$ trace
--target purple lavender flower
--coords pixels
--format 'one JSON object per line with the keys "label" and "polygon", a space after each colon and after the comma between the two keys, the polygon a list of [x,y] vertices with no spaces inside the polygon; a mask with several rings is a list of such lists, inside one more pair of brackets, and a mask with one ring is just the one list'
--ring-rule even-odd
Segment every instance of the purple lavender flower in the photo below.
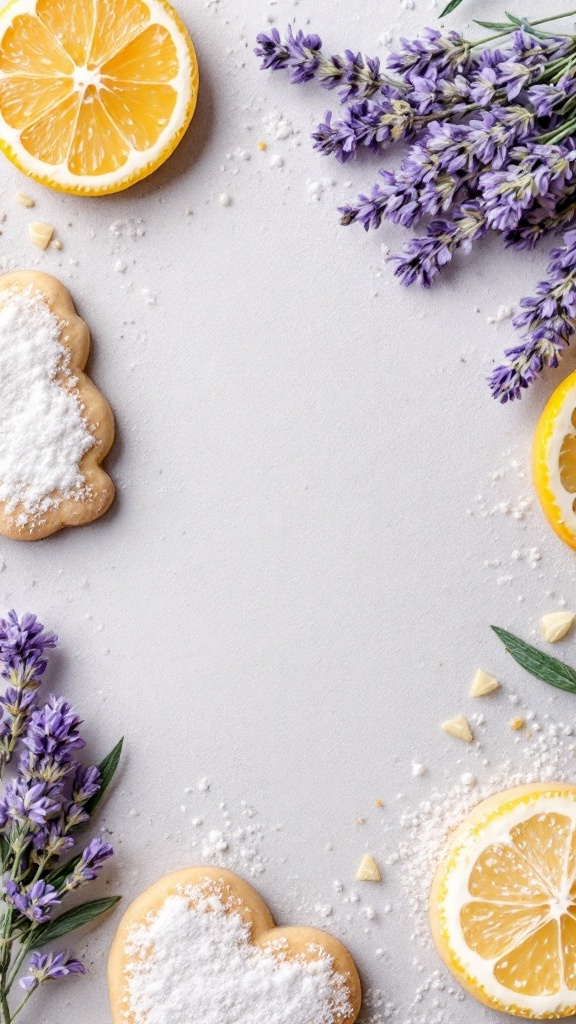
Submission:
{"label": "purple lavender flower", "polygon": [[409,228],[422,216],[434,216],[440,212],[446,212],[457,199],[468,200],[478,174],[488,165],[497,168],[501,167],[514,143],[527,135],[533,125],[534,115],[523,108],[508,108],[484,112],[466,126],[445,121],[432,121],[423,137],[412,146],[398,173],[380,171],[385,184],[377,183],[369,195],[361,194],[358,203],[340,208],[342,224],[361,223],[366,230],[379,227],[384,217]]}
{"label": "purple lavender flower", "polygon": [[[276,31],[259,38],[258,53],[267,67],[289,67],[294,82],[315,78],[329,88],[344,84],[343,101],[355,96],[363,102],[347,103],[339,116],[328,113],[313,135],[315,148],[346,163],[362,149],[376,152],[397,141],[414,141],[398,172],[380,171],[380,180],[353,203],[340,208],[341,224],[360,223],[366,230],[379,227],[385,219],[409,228],[422,218],[433,218],[424,237],[412,239],[396,259],[396,274],[405,285],[416,281],[427,287],[457,250],[468,251],[474,240],[493,228],[503,233],[506,246],[530,249],[545,232],[567,228],[576,217],[576,37],[532,32],[527,22],[511,32],[507,45],[475,53],[473,45],[456,33],[427,29],[418,40],[404,40],[385,65],[396,78],[387,78],[377,65],[346,51],[344,57],[324,58],[319,38],[290,31],[284,43]],[[517,396],[545,364],[553,365],[568,340],[575,304],[571,265],[573,244],[569,233],[565,247],[553,251],[549,281],[539,284],[535,298],[524,300],[515,326],[527,333],[521,344],[508,351],[509,363],[493,373],[493,392],[504,400]]]}
{"label": "purple lavender flower", "polygon": [[84,804],[99,791],[101,783],[101,775],[99,769],[95,766],[85,767],[81,765],[77,765],[72,784],[72,798],[75,803],[80,804]]}
{"label": "purple lavender flower", "polygon": [[300,29],[295,33],[289,25],[284,42],[277,29],[272,28],[269,35],[262,33],[257,36],[257,46],[254,51],[256,56],[262,58],[261,68],[271,70],[290,69],[290,82],[299,84],[316,78],[323,87],[329,89],[341,86],[341,97],[343,101],[354,97],[369,98],[379,91],[383,84],[391,81],[381,74],[379,59],[366,57],[346,49],[344,56],[334,55],[330,57],[323,56],[321,38],[314,34],[304,34]]}
{"label": "purple lavender flower", "polygon": [[255,55],[262,58],[261,70],[281,70],[289,67],[293,69],[292,81],[300,82],[312,79],[319,67],[322,42],[319,36],[313,34],[305,35],[301,30],[294,34],[290,25],[287,31],[287,41],[283,43],[278,29],[272,28],[269,36],[264,33],[257,34],[257,46],[254,51]]}
{"label": "purple lavender flower", "polygon": [[568,37],[558,36],[538,37],[523,29],[518,29],[511,34],[510,45],[513,58],[534,69],[540,71],[545,64],[553,58],[564,56],[570,51],[573,41]]}
{"label": "purple lavender flower", "polygon": [[533,144],[529,147],[515,147],[510,154],[510,160],[505,169],[487,171],[479,177],[479,189],[490,227],[502,231],[507,231],[517,226],[526,210],[533,206],[536,198],[543,200],[552,209],[568,183],[574,178],[576,153],[567,151],[564,147]]}
{"label": "purple lavender flower", "polygon": [[61,902],[56,889],[51,885],[41,880],[37,881],[28,889],[21,889],[12,879],[6,883],[6,899],[19,913],[35,923],[42,923],[49,920],[52,909]]}
{"label": "purple lavender flower", "polygon": [[61,951],[56,953],[42,954],[38,952],[32,953],[28,967],[30,974],[20,979],[19,985],[27,992],[31,992],[46,980],[56,980],[71,974],[78,975],[86,975],[86,969],[82,963],[76,959],[71,951]]}
{"label": "purple lavender flower", "polygon": [[326,113],[324,122],[320,124],[312,136],[315,143],[314,147],[325,155],[335,155],[340,162],[345,163],[356,155],[358,149],[362,147],[375,151],[389,141],[394,124],[399,131],[407,134],[409,121],[413,120],[413,112],[409,105],[395,100],[402,109],[393,110],[390,104],[364,100],[345,108],[343,116],[335,121],[330,110]]}
{"label": "purple lavender flower", "polygon": [[26,676],[38,680],[44,673],[47,663],[43,656],[45,650],[55,648],[58,642],[57,636],[51,632],[43,633],[44,628],[35,615],[28,613],[19,620],[15,611],[11,609],[6,619],[0,620],[0,659],[3,664],[2,675],[11,680],[13,672],[20,681]]}
{"label": "purple lavender flower", "polygon": [[22,781],[18,780],[8,785],[0,802],[0,828],[4,828],[9,824],[27,824],[32,831],[36,831],[35,826],[44,826],[49,818],[60,810],[60,803],[53,797],[58,794],[53,788],[49,788],[43,783],[28,785]]}
{"label": "purple lavender flower", "polygon": [[535,117],[532,111],[520,106],[494,107],[491,111],[484,112],[477,118],[472,119],[466,131],[462,146],[467,156],[467,165],[469,169],[475,168],[479,170],[489,166],[499,170],[504,164],[510,150],[514,145],[529,138],[534,132]]}
{"label": "purple lavender flower", "polygon": [[516,60],[507,60],[498,66],[498,82],[499,86],[504,87],[508,100],[513,100],[540,74],[544,66],[543,62],[536,71],[531,67]]}
{"label": "purple lavender flower", "polygon": [[60,822],[51,822],[48,825],[41,829],[34,835],[33,842],[34,852],[31,857],[37,862],[41,861],[46,862],[58,857],[74,845],[74,839],[69,835],[63,835]]}
{"label": "purple lavender flower", "polygon": [[63,814],[63,830],[68,833],[74,830],[89,820],[89,816],[82,805],[72,801],[67,804]]}
{"label": "purple lavender flower", "polygon": [[70,891],[89,881],[94,880],[106,861],[113,855],[113,848],[99,837],[95,837],[84,850],[79,861],[72,874],[66,880],[64,890]]}
{"label": "purple lavender flower", "polygon": [[539,119],[543,119],[551,117],[556,108],[565,102],[567,93],[566,88],[561,88],[557,85],[541,84],[531,86],[527,93],[527,99]]}
{"label": "purple lavender flower", "polygon": [[43,633],[43,626],[34,615],[28,613],[20,620],[12,609],[6,619],[0,619],[0,662],[2,666],[0,673],[10,684],[4,696],[0,697],[0,765],[7,763],[11,758],[18,741],[25,731],[28,720],[36,705],[36,693],[47,664],[43,656],[45,651],[57,645],[57,638],[53,633]]}
{"label": "purple lavender flower", "polygon": [[19,716],[26,716],[27,712],[36,704],[37,697],[35,691],[28,689],[19,689],[9,685],[4,695],[0,695],[0,705],[2,705],[9,716],[16,718]]}
{"label": "purple lavender flower", "polygon": [[551,206],[547,197],[540,197],[536,203],[524,214],[515,227],[507,231],[504,236],[506,247],[512,247],[519,250],[533,249],[539,240],[547,233],[558,233],[568,228],[576,216],[576,186],[572,184],[557,200],[555,204]]}
{"label": "purple lavender flower", "polygon": [[489,381],[493,395],[503,403],[521,396],[521,391],[529,386],[545,366],[555,367],[573,332],[573,323],[576,316],[576,229],[565,232],[563,245],[552,250],[548,271],[548,279],[538,284],[535,297],[521,299],[521,311],[513,320],[515,328],[525,331],[523,342],[505,351],[507,362],[494,370]]}
{"label": "purple lavender flower", "polygon": [[470,87],[470,97],[473,102],[481,106],[488,106],[493,100],[498,90],[499,84],[498,74],[495,68],[491,66],[486,66],[479,71],[472,79]]}
{"label": "purple lavender flower", "polygon": [[71,762],[74,752],[84,747],[85,743],[78,732],[81,721],[69,704],[60,698],[51,695],[43,708],[35,711],[31,717],[24,741],[25,746],[36,758],[48,757],[63,764]]}
{"label": "purple lavender flower", "polygon": [[460,249],[467,254],[470,250],[473,242],[487,231],[486,221],[476,201],[463,203],[453,220],[435,220],[430,224],[424,237],[410,240],[404,247],[402,255],[391,257],[397,264],[395,274],[404,286],[409,286],[416,282],[425,287],[430,287],[435,277],[444,266],[451,261],[455,252]]}
{"label": "purple lavender flower", "polygon": [[405,227],[410,227],[423,216],[433,216],[450,208],[460,192],[463,199],[465,190],[465,179],[460,176],[438,171],[437,164],[431,164],[427,173],[424,154],[421,161],[411,166],[409,159],[405,161],[400,172],[396,173],[384,170],[380,172],[383,183],[375,183],[369,195],[360,194],[357,204],[340,207],[341,224],[360,223],[367,230],[378,228],[384,218]]}
{"label": "purple lavender flower", "polygon": [[466,70],[470,60],[471,44],[464,40],[459,33],[452,31],[445,34],[436,29],[426,28],[422,36],[416,40],[401,39],[399,52],[389,55],[386,64],[387,68],[404,77],[408,72],[414,72],[418,75],[426,76],[429,70],[445,75]]}

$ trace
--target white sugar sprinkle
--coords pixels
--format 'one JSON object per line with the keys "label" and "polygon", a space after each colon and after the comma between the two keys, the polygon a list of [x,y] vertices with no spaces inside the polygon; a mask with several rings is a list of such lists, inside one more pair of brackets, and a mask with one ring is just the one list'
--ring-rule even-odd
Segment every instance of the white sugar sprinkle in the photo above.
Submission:
{"label": "white sugar sprinkle", "polygon": [[0,291],[0,500],[6,503],[6,511],[11,514],[20,504],[23,509],[17,516],[18,525],[24,525],[33,517],[38,517],[68,498],[81,499],[86,493],[85,481],[79,468],[82,457],[96,443],[83,416],[75,379],[69,372],[69,352],[60,342],[61,325],[41,295],[28,290]]}
{"label": "white sugar sprinkle", "polygon": [[206,881],[167,898],[159,911],[143,924],[132,929],[127,942],[129,965],[126,969],[128,1014],[135,1024],[170,1024],[187,1021],[193,1006],[195,1019],[207,1024],[331,1024],[351,1014],[349,992],[343,976],[335,971],[331,957],[319,947],[308,947],[307,956],[287,956],[287,941],[280,939],[266,950],[251,945],[249,927],[243,920],[233,900],[217,884]]}

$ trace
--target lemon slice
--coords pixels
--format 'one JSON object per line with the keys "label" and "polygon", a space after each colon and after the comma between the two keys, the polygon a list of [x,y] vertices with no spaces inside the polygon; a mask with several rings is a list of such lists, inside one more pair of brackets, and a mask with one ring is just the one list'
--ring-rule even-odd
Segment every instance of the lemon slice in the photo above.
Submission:
{"label": "lemon slice", "polygon": [[533,1019],[563,1018],[576,1014],[576,786],[554,783],[518,787],[485,800],[471,813],[451,838],[435,877],[431,895],[430,912],[434,940],[444,962],[463,987],[484,1004],[510,1014]]}
{"label": "lemon slice", "polygon": [[545,407],[536,429],[533,448],[533,470],[535,487],[544,512],[553,529],[568,546],[576,550],[576,372],[574,372],[555,390]]}
{"label": "lemon slice", "polygon": [[119,191],[149,175],[171,154],[183,135],[195,110],[198,86],[197,60],[186,28],[165,0],[13,0],[0,13],[0,147],[18,168],[34,179],[63,192],[97,195]]}

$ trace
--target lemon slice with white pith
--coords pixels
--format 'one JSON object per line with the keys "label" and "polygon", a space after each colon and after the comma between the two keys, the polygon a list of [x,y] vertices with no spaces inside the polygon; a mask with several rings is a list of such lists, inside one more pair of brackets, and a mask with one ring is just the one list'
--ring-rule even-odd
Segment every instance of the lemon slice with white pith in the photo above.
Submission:
{"label": "lemon slice with white pith", "polygon": [[0,147],[19,169],[41,183],[66,192],[97,195],[122,190],[151,173],[172,153],[186,129],[195,109],[198,87],[197,61],[188,32],[167,0],[11,0],[0,13]]}
{"label": "lemon slice with white pith", "polygon": [[536,491],[546,517],[558,536],[569,546],[576,550],[576,372],[570,375],[554,392],[546,405],[536,428],[533,447],[533,472]]}
{"label": "lemon slice with white pith", "polygon": [[519,787],[484,800],[459,827],[450,840],[436,874],[430,900],[431,926],[437,949],[453,975],[479,1001],[502,1012],[532,1019],[564,1018],[576,1014],[576,786],[558,783],[546,783]]}

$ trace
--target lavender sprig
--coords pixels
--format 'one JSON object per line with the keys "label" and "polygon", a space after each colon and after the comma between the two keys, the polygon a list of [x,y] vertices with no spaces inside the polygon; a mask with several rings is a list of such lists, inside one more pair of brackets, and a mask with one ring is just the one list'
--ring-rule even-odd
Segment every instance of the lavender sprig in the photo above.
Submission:
{"label": "lavender sprig", "polygon": [[[293,83],[315,79],[326,88],[341,87],[342,110],[336,116],[329,110],[313,135],[315,149],[346,164],[362,151],[378,153],[400,141],[412,144],[398,171],[381,170],[378,182],[340,209],[342,224],[360,223],[366,230],[378,229],[387,219],[409,229],[425,218],[429,222],[424,235],[409,242],[395,260],[395,274],[405,286],[416,282],[428,288],[457,250],[468,251],[475,240],[493,229],[502,234],[506,247],[532,248],[543,235],[569,228],[576,214],[576,35],[559,35],[541,26],[568,16],[569,12],[530,21],[509,15],[503,23],[485,25],[496,33],[476,44],[455,32],[426,28],[418,39],[402,39],[395,53],[388,56],[383,71],[379,62],[345,50],[344,57],[325,57],[319,36],[289,29],[283,41],[277,29],[259,37],[256,52],[265,68],[288,69]],[[506,351],[507,362],[494,371],[489,381],[493,394],[503,402],[519,397],[546,365],[555,366],[571,335],[571,321],[576,312],[573,281],[576,245],[569,230],[563,247],[552,251],[548,280],[540,283],[533,298],[523,299],[513,325],[524,334],[520,343]]]}
{"label": "lavender sprig", "polygon": [[404,286],[408,286],[416,282],[427,288],[431,286],[434,279],[443,267],[450,263],[455,253],[460,250],[467,254],[471,250],[473,242],[487,232],[488,225],[479,205],[474,199],[461,206],[452,220],[432,220],[424,237],[411,239],[405,246],[402,255],[390,257],[397,265],[394,272]]}
{"label": "lavender sprig", "polygon": [[277,29],[273,28],[268,35],[262,33],[257,36],[257,46],[254,53],[263,60],[260,68],[272,70],[290,69],[290,81],[296,85],[315,79],[326,89],[341,87],[340,97],[342,101],[359,97],[371,97],[386,84],[396,85],[391,79],[381,73],[379,58],[365,57],[346,49],[344,56],[334,55],[327,57],[322,53],[322,42],[319,36],[312,34],[305,35],[300,29],[296,32],[289,26],[283,42]]}
{"label": "lavender sprig", "polygon": [[535,296],[521,300],[521,311],[514,319],[514,326],[524,332],[524,340],[518,345],[505,351],[507,362],[494,370],[489,381],[493,394],[503,403],[520,396],[522,390],[528,387],[545,366],[556,367],[562,352],[569,343],[576,311],[576,229],[565,232],[563,245],[552,250],[547,279],[538,284]]}
{"label": "lavender sprig", "polygon": [[45,981],[86,972],[82,964],[66,951],[45,954],[32,951],[27,974],[19,981],[26,994],[15,1007],[10,995],[24,961],[31,951],[50,941],[52,931],[58,937],[105,912],[117,902],[117,897],[86,902],[57,917],[60,906],[70,893],[94,880],[113,853],[112,847],[99,837],[92,839],[71,862],[62,863],[62,859],[77,843],[77,831],[88,823],[101,796],[110,783],[120,755],[121,744],[98,766],[81,764],[76,758],[86,744],[80,733],[82,721],[67,701],[52,695],[42,702],[37,695],[47,664],[45,652],[58,644],[55,634],[46,633],[34,615],[17,616],[13,610],[0,623],[0,672],[9,685],[0,700],[2,715],[0,726],[0,776],[6,763],[17,754],[17,770],[0,798],[0,1024],[10,1024],[30,997]]}

